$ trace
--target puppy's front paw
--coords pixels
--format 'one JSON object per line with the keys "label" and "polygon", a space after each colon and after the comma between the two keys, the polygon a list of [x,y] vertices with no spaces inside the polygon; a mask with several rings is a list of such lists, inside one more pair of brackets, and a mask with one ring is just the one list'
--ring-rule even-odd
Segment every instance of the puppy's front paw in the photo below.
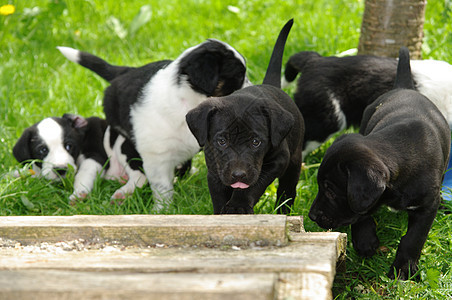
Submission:
{"label": "puppy's front paw", "polygon": [[370,257],[374,255],[376,251],[379,246],[379,240],[376,234],[376,225],[372,217],[368,216],[363,218],[351,226],[352,232],[352,242],[354,248],[360,256],[366,257]]}
{"label": "puppy's front paw", "polygon": [[120,199],[124,199],[126,198],[126,194],[120,189],[119,189],[112,195],[111,199],[114,200]]}
{"label": "puppy's front paw", "polygon": [[254,214],[254,212],[252,208],[248,207],[234,207],[226,205],[227,206],[224,206],[221,212],[221,214]]}
{"label": "puppy's front paw", "polygon": [[378,237],[375,235],[368,235],[366,239],[362,238],[360,238],[356,239],[352,237],[352,241],[354,249],[356,250],[359,255],[365,257],[369,257],[373,256],[378,248],[380,243]]}
{"label": "puppy's front paw", "polygon": [[420,277],[418,273],[417,275],[418,269],[417,262],[409,261],[401,262],[401,263],[397,261],[397,258],[392,265],[387,275],[391,279],[395,279],[396,277],[400,280],[405,281],[403,280],[408,280],[415,274],[416,274],[413,278],[414,280],[419,281]]}
{"label": "puppy's front paw", "polygon": [[69,204],[71,205],[75,205],[77,201],[83,201],[88,195],[88,193],[84,192],[74,192],[69,198]]}

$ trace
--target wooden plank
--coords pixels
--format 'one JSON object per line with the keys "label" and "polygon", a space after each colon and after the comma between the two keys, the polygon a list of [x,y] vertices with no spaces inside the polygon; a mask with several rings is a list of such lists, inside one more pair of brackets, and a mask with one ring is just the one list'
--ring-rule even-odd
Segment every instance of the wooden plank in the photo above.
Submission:
{"label": "wooden plank", "polygon": [[317,232],[306,234],[301,233],[301,234],[294,232],[290,232],[289,240],[292,242],[307,243],[314,243],[318,245],[322,243],[334,243],[336,246],[336,252],[335,257],[336,269],[341,272],[345,272],[346,266],[345,267],[346,256],[347,238],[347,234],[338,232]]}
{"label": "wooden plank", "polygon": [[147,248],[108,246],[98,250],[90,250],[86,249],[67,251],[62,248],[44,244],[40,247],[30,246],[4,247],[0,252],[0,269],[45,269],[91,271],[100,271],[107,270],[116,271],[157,273],[180,272],[212,273],[285,272],[315,272],[323,274],[333,281],[336,261],[340,255],[337,251],[337,244],[340,240],[341,234],[333,233],[325,233],[330,237],[326,238],[318,234],[304,233],[306,242],[293,242],[286,246],[280,247],[249,247],[245,248],[235,247],[212,248],[196,247],[168,247],[162,244],[157,247]]}
{"label": "wooden plank", "polygon": [[23,270],[19,271],[0,271],[0,299],[78,299],[160,299],[164,300],[189,299],[215,299],[284,300],[288,299],[307,300],[332,299],[331,286],[323,275],[315,273],[292,273],[270,274],[255,273],[239,274],[193,274],[189,273],[157,274],[122,273],[102,272],[97,273],[87,272],[36,270]]}
{"label": "wooden plank", "polygon": [[0,299],[164,299],[332,299],[331,289],[336,269],[336,261],[345,257],[346,234],[333,232],[304,233],[302,218],[270,215],[250,216],[85,216],[63,217],[0,217]]}
{"label": "wooden plank", "polygon": [[285,245],[288,241],[286,231],[287,216],[281,215],[210,215],[206,216],[196,215],[132,215],[110,216],[84,216],[60,216],[56,217],[46,216],[26,216],[0,217],[0,236],[18,241],[24,244],[36,242],[55,242],[79,239],[102,241],[113,241],[126,245],[136,245],[143,246],[159,244],[174,245],[202,245],[206,246],[225,245],[246,245],[257,244],[261,246],[272,245]]}
{"label": "wooden plank", "polygon": [[305,232],[303,223],[304,221],[303,216],[287,216],[287,220],[288,226],[289,231],[294,232]]}
{"label": "wooden plank", "polygon": [[289,299],[306,300],[332,299],[332,281],[328,279],[328,277],[323,274],[312,272],[304,272],[302,273],[280,273],[275,286],[275,300],[287,300]]}
{"label": "wooden plank", "polygon": [[135,274],[103,272],[96,273],[86,272],[44,270],[18,270],[14,271],[0,271],[0,299],[44,299],[48,300],[57,299],[132,299],[136,300],[143,299],[181,300],[190,299],[230,300],[228,299],[265,300],[274,299],[274,287],[277,276],[273,274],[192,274],[188,273],[166,274]]}

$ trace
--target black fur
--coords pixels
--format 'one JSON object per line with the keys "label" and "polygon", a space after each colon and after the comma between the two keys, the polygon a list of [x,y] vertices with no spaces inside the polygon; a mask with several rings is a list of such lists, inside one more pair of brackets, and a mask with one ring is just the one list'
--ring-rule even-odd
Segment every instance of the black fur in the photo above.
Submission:
{"label": "black fur", "polygon": [[[364,109],[378,97],[384,93],[392,89],[396,75],[397,59],[363,55],[344,57],[323,57],[315,52],[300,52],[290,57],[285,68],[285,76],[287,81],[293,81],[299,72],[301,74],[297,82],[297,89],[293,96],[295,102],[305,118],[305,144],[310,141],[322,143],[334,133],[350,125],[359,126]],[[345,124],[341,124],[335,113],[337,109],[331,101],[332,96],[337,100],[345,117]]]}
{"label": "black fur", "polygon": [[318,172],[318,181],[319,191],[310,210],[309,217],[323,228],[335,228],[351,224],[353,245],[357,252],[364,256],[372,256],[380,244],[375,230],[376,226],[371,215],[380,205],[387,205],[398,210],[407,210],[409,217],[408,231],[401,241],[394,262],[388,275],[392,278],[396,276],[403,280],[407,279],[418,271],[417,263],[441,200],[441,183],[448,164],[450,148],[450,129],[443,115],[429,99],[414,90],[411,75],[408,49],[402,48],[400,52],[399,65],[395,89],[384,94],[367,107],[364,113],[359,134],[344,135],[336,139],[326,153]]}
{"label": "black fur", "polygon": [[[231,55],[231,51],[222,44],[214,40],[208,40],[210,43],[203,44],[186,56],[182,58],[180,64],[179,75],[187,75],[192,88],[196,91],[207,96],[221,96],[228,95],[242,86],[245,75],[245,66],[238,61],[235,56]],[[221,88],[218,87],[221,82]]]}
{"label": "black fur", "polygon": [[266,76],[262,85],[247,87],[237,91],[228,96],[208,100],[189,112],[186,117],[190,129],[197,139],[199,144],[204,147],[206,163],[208,170],[208,183],[215,214],[226,213],[253,213],[253,208],[269,184],[273,182],[275,178],[279,178],[279,185],[277,195],[278,204],[288,201],[277,210],[286,214],[293,203],[296,193],[296,187],[300,173],[303,130],[303,118],[290,97],[279,88],[280,83],[281,63],[285,43],[293,21],[291,20],[282,29],[275,45]]}

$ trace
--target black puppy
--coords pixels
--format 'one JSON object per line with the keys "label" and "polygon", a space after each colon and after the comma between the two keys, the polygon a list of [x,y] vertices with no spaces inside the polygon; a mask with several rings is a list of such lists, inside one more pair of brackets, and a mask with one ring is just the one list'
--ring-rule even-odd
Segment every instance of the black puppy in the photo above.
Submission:
{"label": "black puppy", "polygon": [[[324,57],[315,52],[309,51],[304,51],[292,55],[286,65],[283,83],[291,82],[301,73],[297,82],[297,88],[293,96],[296,103],[305,118],[304,156],[324,142],[337,132],[351,125],[359,126],[365,108],[383,94],[392,89],[396,77],[397,63],[396,58],[390,58],[367,55],[363,55],[340,57]],[[415,82],[415,89],[434,102],[449,122],[452,129],[452,66],[444,61],[430,60],[411,60],[412,77]]]}
{"label": "black puppy", "polygon": [[395,89],[383,95],[366,108],[359,134],[350,134],[339,137],[327,151],[318,172],[318,181],[319,191],[310,210],[309,217],[324,229],[334,228],[351,224],[353,246],[360,255],[372,257],[379,245],[375,224],[371,215],[378,207],[384,204],[398,210],[407,210],[409,217],[408,231],[399,244],[396,256],[388,276],[392,278],[396,276],[405,281],[418,270],[417,264],[424,244],[441,200],[440,192],[442,179],[448,163],[450,147],[450,129],[444,117],[435,105],[428,98],[413,90],[408,49],[403,47],[400,51]]}
{"label": "black puppy", "polygon": [[[296,187],[299,177],[302,159],[302,140],[304,132],[303,119],[301,114],[289,96],[280,89],[280,79],[283,50],[288,35],[294,20],[290,20],[282,29],[275,45],[264,80],[262,85],[248,87],[237,91],[228,96],[209,99],[188,113],[186,119],[190,129],[204,150],[208,172],[208,183],[215,214],[224,213],[252,214],[254,206],[269,184],[273,182],[275,178],[279,178],[279,185],[277,195],[279,202],[291,206],[296,195]],[[285,205],[279,208],[279,212],[287,213],[288,209]]]}

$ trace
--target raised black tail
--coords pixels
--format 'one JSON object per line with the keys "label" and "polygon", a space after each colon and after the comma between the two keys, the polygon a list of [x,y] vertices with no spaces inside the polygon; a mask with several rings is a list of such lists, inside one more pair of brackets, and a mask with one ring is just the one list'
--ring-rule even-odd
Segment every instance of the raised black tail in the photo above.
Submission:
{"label": "raised black tail", "polygon": [[282,59],[285,45],[288,35],[293,24],[293,19],[290,19],[284,26],[280,32],[275,44],[269,63],[263,82],[263,84],[268,84],[280,88],[281,86],[281,79]]}
{"label": "raised black tail", "polygon": [[415,88],[412,77],[410,63],[410,54],[408,48],[404,47],[401,47],[399,51],[399,57],[397,69],[396,80],[395,78],[394,88],[411,89],[415,89]]}
{"label": "raised black tail", "polygon": [[86,68],[91,70],[109,82],[118,76],[131,69],[131,67],[121,66],[117,66],[111,65],[102,59],[89,53],[68,47],[57,47],[60,52],[69,60],[73,62],[77,63]]}

